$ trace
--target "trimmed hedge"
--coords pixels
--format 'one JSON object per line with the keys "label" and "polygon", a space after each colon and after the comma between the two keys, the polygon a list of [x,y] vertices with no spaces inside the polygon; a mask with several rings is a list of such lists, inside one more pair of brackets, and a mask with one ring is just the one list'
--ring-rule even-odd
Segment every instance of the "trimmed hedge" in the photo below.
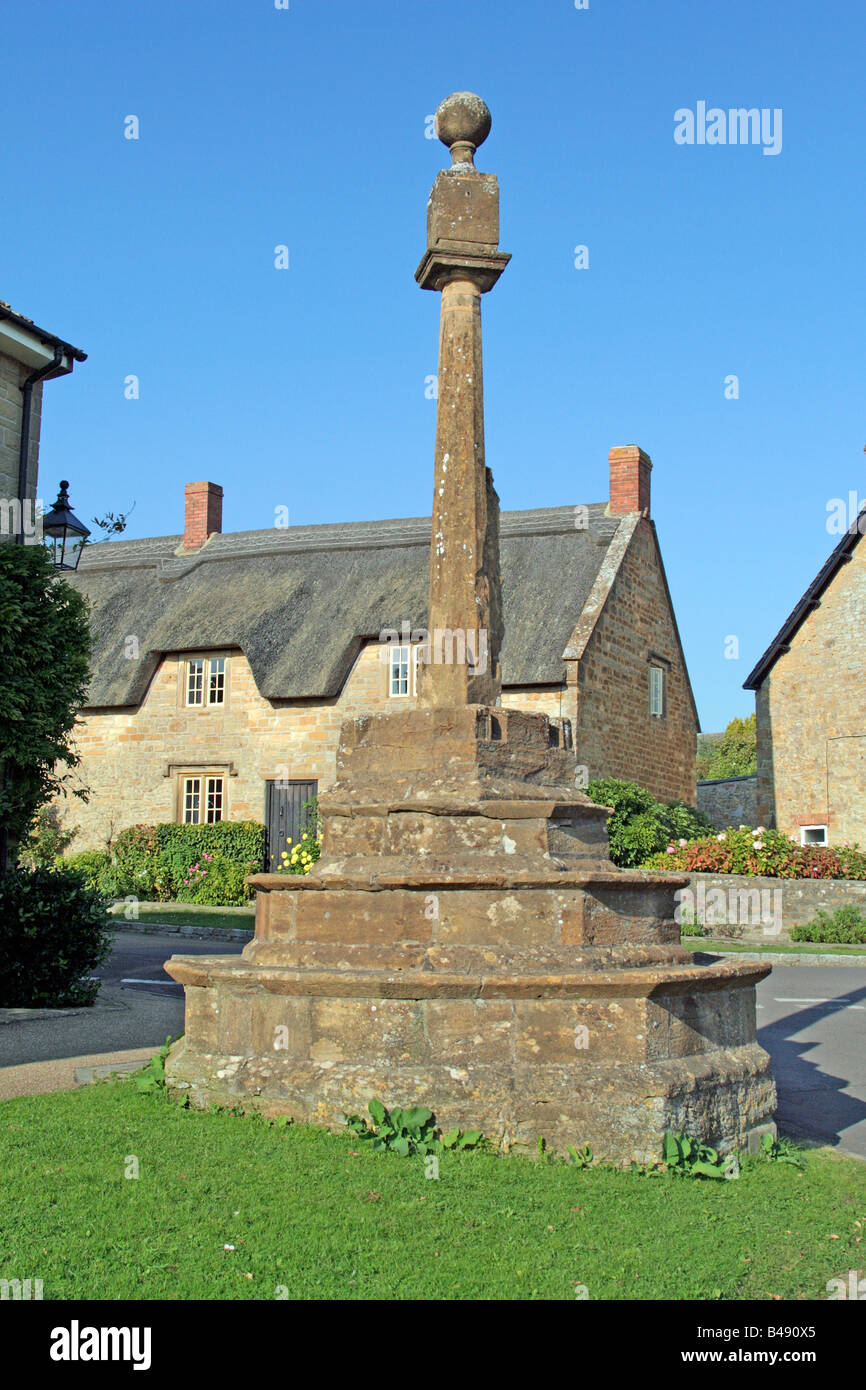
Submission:
{"label": "trimmed hedge", "polygon": [[40,868],[30,871],[15,867],[0,877],[0,1007],[68,1007],[92,1004],[100,986],[88,976],[110,953],[113,936],[106,914],[107,899],[76,870]]}
{"label": "trimmed hedge", "polygon": [[119,834],[113,845],[113,891],[116,896],[165,901],[175,900],[214,905],[242,905],[252,897],[244,877],[263,868],[265,853],[265,827],[253,821],[225,821],[214,824],[194,825],[168,823],[130,827]]}

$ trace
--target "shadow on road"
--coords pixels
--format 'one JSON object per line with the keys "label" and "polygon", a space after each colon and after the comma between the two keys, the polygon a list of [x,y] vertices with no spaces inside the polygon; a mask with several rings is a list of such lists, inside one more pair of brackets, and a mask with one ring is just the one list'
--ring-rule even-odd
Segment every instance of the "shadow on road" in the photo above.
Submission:
{"label": "shadow on road", "polygon": [[[821,1005],[798,1006],[785,1016],[758,1029],[758,1040],[771,1056],[778,1094],[777,1124],[781,1132],[816,1143],[834,1146],[844,1143],[844,1132],[866,1119],[866,1102],[844,1092],[851,1083],[851,1078],[835,1076],[823,1070],[819,1062],[811,1060],[809,1054],[825,1045],[826,1039],[801,1040],[800,1035],[835,1012],[832,1001]],[[866,987],[845,989],[843,998],[850,1003],[866,1002]],[[844,1011],[848,1004],[838,1003],[838,1012]]]}

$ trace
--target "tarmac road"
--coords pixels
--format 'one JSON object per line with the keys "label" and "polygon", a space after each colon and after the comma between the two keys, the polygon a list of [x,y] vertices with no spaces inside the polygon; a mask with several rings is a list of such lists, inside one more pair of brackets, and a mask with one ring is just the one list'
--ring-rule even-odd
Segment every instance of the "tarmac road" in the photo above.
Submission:
{"label": "tarmac road", "polygon": [[772,1057],[779,1099],[776,1121],[781,1132],[810,1142],[831,1145],[846,1153],[866,1158],[866,968],[854,966],[774,966],[769,977],[758,986],[758,1039]]}
{"label": "tarmac road", "polygon": [[[777,1117],[780,1132],[866,1158],[866,968],[847,966],[776,966],[758,988],[758,1038],[771,1055],[779,1094]],[[104,983],[95,1007],[65,1016],[20,1019],[0,1026],[0,1069],[38,1061],[159,1046],[184,1030],[183,988],[164,974],[163,963],[172,954],[239,954],[244,943],[118,932],[112,956],[98,972]]]}
{"label": "tarmac road", "polygon": [[0,1026],[0,1068],[51,1059],[162,1046],[168,1036],[177,1037],[184,1029],[184,989],[166,975],[162,965],[172,954],[239,955],[245,942],[190,939],[174,935],[160,936],[117,932],[112,956],[95,973],[104,981],[95,1006],[70,1014],[47,1018],[41,1010],[38,1017]]}

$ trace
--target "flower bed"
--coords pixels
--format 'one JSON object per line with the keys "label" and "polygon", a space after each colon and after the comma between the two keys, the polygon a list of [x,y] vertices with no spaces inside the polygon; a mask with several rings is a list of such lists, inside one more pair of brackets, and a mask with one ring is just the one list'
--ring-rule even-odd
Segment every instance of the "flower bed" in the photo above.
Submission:
{"label": "flower bed", "polygon": [[289,838],[286,842],[290,848],[281,852],[281,862],[275,871],[296,874],[308,874],[321,855],[323,832],[311,830],[302,833],[300,840],[294,846]]}
{"label": "flower bed", "polygon": [[680,840],[645,861],[643,868],[709,873],[797,879],[843,879],[866,880],[866,852],[855,846],[826,847],[802,846],[779,831],[741,826],[693,841]]}

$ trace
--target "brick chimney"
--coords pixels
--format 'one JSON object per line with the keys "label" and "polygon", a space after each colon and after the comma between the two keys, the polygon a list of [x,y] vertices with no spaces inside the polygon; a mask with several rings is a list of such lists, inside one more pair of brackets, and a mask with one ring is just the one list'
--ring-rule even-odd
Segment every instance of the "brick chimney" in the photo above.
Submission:
{"label": "brick chimney", "polygon": [[610,483],[609,512],[615,516],[635,512],[645,512],[648,518],[650,513],[650,476],[652,465],[650,457],[636,445],[611,448],[609,455]]}
{"label": "brick chimney", "polygon": [[185,487],[185,521],[183,550],[198,550],[203,546],[210,535],[214,533],[222,533],[222,509],[223,491],[222,487],[211,482],[201,481],[187,483]]}

